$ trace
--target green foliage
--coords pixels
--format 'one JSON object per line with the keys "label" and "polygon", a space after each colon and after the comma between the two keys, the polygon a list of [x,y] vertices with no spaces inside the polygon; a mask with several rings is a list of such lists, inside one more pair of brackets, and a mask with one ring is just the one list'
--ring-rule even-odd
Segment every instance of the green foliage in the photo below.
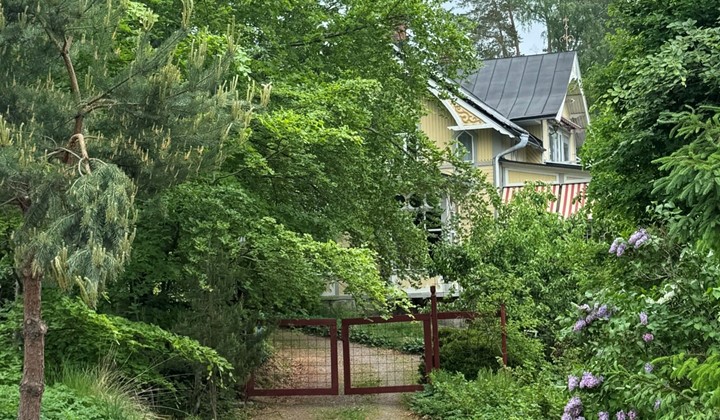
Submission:
{"label": "green foliage", "polygon": [[15,298],[17,283],[17,278],[14,268],[14,256],[12,240],[12,234],[21,224],[21,220],[20,211],[11,211],[0,213],[0,308],[6,302]]}
{"label": "green foliage", "polygon": [[[597,243],[585,237],[590,227],[588,221],[581,216],[566,221],[546,211],[547,200],[554,199],[551,194],[536,191],[536,185],[529,185],[515,196],[510,204],[501,204],[494,193],[498,215],[495,219],[482,202],[475,210],[468,210],[473,225],[469,229],[459,225],[457,229],[463,238],[460,244],[442,243],[435,251],[435,259],[441,273],[449,280],[456,280],[464,288],[458,305],[475,309],[482,314],[495,315],[503,302],[507,306],[508,335],[518,338],[518,342],[526,342],[529,349],[535,346],[530,342],[537,337],[547,353],[555,343],[557,335],[562,327],[554,318],[564,311],[568,303],[579,298],[577,284],[593,274],[594,256],[600,249]],[[536,353],[530,350],[526,356]]]}
{"label": "green foliage", "polygon": [[[667,238],[656,230],[650,240],[636,249],[631,246],[620,258],[612,253],[604,264],[605,269],[584,286],[587,301],[605,303],[613,310],[609,320],[599,320],[577,332],[566,331],[568,340],[584,351],[574,373],[589,372],[606,377],[598,392],[579,392],[588,413],[634,409],[642,417],[715,419],[720,413],[719,385],[720,369],[716,356],[720,347],[720,322],[716,316],[719,294],[720,262],[715,255]],[[639,316],[644,312],[647,316],[647,326]],[[568,325],[575,319],[566,319]]]}
{"label": "green foliage", "polygon": [[[3,113],[0,117],[0,172],[3,182],[0,188],[0,201],[23,208],[23,227],[16,233],[16,266],[55,280],[62,287],[78,286],[81,294],[93,304],[105,282],[116,278],[129,254],[134,232],[134,197],[138,189],[142,197],[218,163],[221,142],[231,138],[236,140],[243,135],[248,106],[237,96],[236,83],[222,83],[236,49],[230,41],[225,52],[208,61],[205,43],[196,43],[188,52],[182,67],[171,57],[177,45],[186,36],[186,28],[178,28],[159,44],[151,43],[150,29],[155,16],[134,2],[120,4],[76,1],[29,2],[8,1],[4,3],[4,26],[0,32],[0,41],[13,47],[2,50],[2,71],[12,83],[7,82],[0,103]],[[136,28],[117,37],[113,30],[122,23]],[[132,57],[123,56],[126,46],[132,45]],[[83,139],[71,138],[73,134],[84,135]]]}
{"label": "green foliage", "polygon": [[403,322],[399,323],[379,324],[378,326],[366,325],[355,325],[350,328],[350,341],[373,347],[387,348],[410,354],[423,354],[424,348],[423,328],[422,323],[416,322],[412,323]]}
{"label": "green foliage", "polygon": [[[209,380],[220,385],[232,382],[232,366],[214,350],[200,345],[197,341],[165,331],[156,326],[137,322],[132,322],[120,317],[98,314],[80,302],[51,293],[47,293],[44,315],[48,327],[46,351],[46,365],[49,370],[59,370],[68,365],[98,366],[111,355],[117,364],[118,375],[129,378],[142,389],[154,389],[157,393],[156,398],[168,407],[188,408],[184,400],[196,386],[201,386]],[[1,353],[0,362],[7,367],[8,381],[18,382],[20,373],[19,362],[21,352],[19,332],[22,324],[22,307],[16,304],[4,314],[0,338],[10,351]],[[195,384],[196,375],[200,382]]]}
{"label": "green foliage", "polygon": [[106,361],[99,366],[92,368],[79,368],[69,364],[65,364],[49,375],[49,382],[56,386],[60,385],[69,389],[79,398],[92,400],[103,419],[132,420],[155,419],[159,417],[152,412],[145,401],[138,395],[137,387],[133,380],[126,379]]}
{"label": "green foliage", "polygon": [[549,412],[543,410],[543,395],[530,386],[524,385],[514,377],[511,371],[503,370],[496,372],[481,370],[475,380],[468,381],[460,374],[453,374],[441,371],[431,373],[431,381],[424,391],[413,396],[411,406],[416,413],[430,419],[479,419],[536,419],[557,417],[557,409]]}
{"label": "green foliage", "polygon": [[720,138],[720,107],[701,107],[701,109],[665,115],[665,122],[676,125],[672,133],[688,143],[669,156],[659,158],[656,162],[661,164],[659,170],[665,175],[655,182],[654,193],[659,193],[669,201],[663,206],[669,213],[669,233],[673,236],[686,240],[697,238],[705,246],[715,250],[720,249],[720,225],[718,225],[718,210],[716,204],[720,197],[720,182],[718,176],[720,168],[718,147],[717,143]]}
{"label": "green foliage", "polygon": [[[91,420],[101,420],[108,419],[100,406],[90,398],[86,398],[78,396],[70,389],[63,385],[47,386],[43,397],[41,419],[46,420],[79,418]],[[12,419],[17,418],[19,385],[0,385],[0,418],[7,419]],[[120,420],[123,417],[117,418],[114,419]]]}
{"label": "green foliage", "polygon": [[650,218],[645,209],[654,201],[676,201],[675,191],[662,188],[653,188],[653,183],[664,175],[659,167],[667,161],[657,160],[669,156],[692,141],[668,124],[667,116],[685,112],[690,107],[697,109],[705,105],[712,106],[717,105],[716,87],[720,76],[718,70],[718,23],[720,3],[714,0],[703,3],[702,8],[692,1],[663,2],[655,0],[643,0],[630,2],[617,2],[613,5],[611,22],[616,31],[610,40],[615,58],[602,74],[598,75],[594,89],[604,93],[596,105],[599,118],[594,119],[589,138],[583,147],[582,160],[592,169],[593,181],[588,190],[594,204],[593,217],[645,222]]}
{"label": "green foliage", "polygon": [[[485,322],[475,321],[472,326],[466,329],[446,328],[441,328],[439,332],[440,354],[441,367],[444,371],[461,373],[467,380],[473,380],[478,376],[478,371],[485,370],[496,371],[502,367],[501,335],[499,325],[495,322]],[[508,337],[508,367],[516,367],[522,364],[540,360],[542,356],[539,344],[520,335]]]}
{"label": "green foliage", "polygon": [[[304,316],[320,303],[320,295],[331,281],[338,280],[346,284],[348,292],[355,293],[359,303],[376,310],[383,310],[389,291],[379,277],[373,253],[366,249],[343,247],[332,241],[318,242],[310,236],[295,233],[265,214],[265,208],[255,195],[251,195],[231,176],[215,182],[207,181],[182,184],[159,196],[142,209],[134,256],[123,280],[110,289],[111,299],[105,307],[128,317],[149,320],[173,331],[187,335],[216,350],[234,366],[239,388],[266,355],[264,340],[269,328],[278,318]],[[221,395],[219,390],[209,388],[197,395],[203,408],[216,404]]]}

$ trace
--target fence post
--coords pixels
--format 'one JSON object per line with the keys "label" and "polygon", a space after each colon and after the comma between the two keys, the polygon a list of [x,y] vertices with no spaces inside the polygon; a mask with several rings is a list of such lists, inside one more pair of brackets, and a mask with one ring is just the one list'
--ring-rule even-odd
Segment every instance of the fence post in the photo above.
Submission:
{"label": "fence post", "polygon": [[507,366],[508,361],[507,344],[507,340],[506,317],[506,308],[504,302],[500,307],[500,313],[501,335],[501,346],[503,365]]}
{"label": "fence post", "polygon": [[439,338],[437,304],[436,289],[435,285],[430,287],[431,297],[431,315],[433,355],[433,369],[440,369],[439,344]]}

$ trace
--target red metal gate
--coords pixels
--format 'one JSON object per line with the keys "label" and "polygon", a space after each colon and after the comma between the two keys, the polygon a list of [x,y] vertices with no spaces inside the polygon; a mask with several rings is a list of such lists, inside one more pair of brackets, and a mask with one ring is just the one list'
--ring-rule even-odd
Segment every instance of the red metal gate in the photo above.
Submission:
{"label": "red metal gate", "polygon": [[[345,395],[360,394],[402,392],[412,392],[422,390],[423,387],[415,374],[419,373],[420,366],[423,365],[423,374],[427,375],[432,368],[431,319],[430,314],[419,314],[414,316],[406,315],[394,316],[388,319],[380,317],[342,319],[342,330],[344,389]],[[423,357],[416,359],[391,350],[361,346],[352,347],[350,332],[352,326],[366,325],[379,327],[385,325],[409,322],[421,323],[423,332]],[[369,372],[373,376],[372,380],[378,383],[373,383],[362,377]]]}
{"label": "red metal gate", "polygon": [[[430,371],[440,367],[438,321],[452,319],[472,319],[479,315],[473,312],[437,312],[437,303],[434,287],[431,287],[431,310],[430,314],[398,315],[386,319],[379,317],[341,319],[341,330],[344,395],[419,391],[423,389],[422,382]],[[271,338],[271,345],[275,351],[274,357],[252,376],[246,387],[246,395],[251,396],[325,395],[339,395],[339,385],[338,328],[336,319],[295,319],[281,321],[278,330]],[[381,343],[375,342],[373,337],[383,337],[377,331],[383,328],[399,330],[410,328],[408,348],[389,349]],[[502,304],[498,314],[500,321],[503,364],[507,364],[507,353],[505,323],[505,308]],[[367,334],[366,329],[376,329],[373,334]],[[261,378],[270,377],[269,385]],[[417,334],[422,330],[422,340]]]}

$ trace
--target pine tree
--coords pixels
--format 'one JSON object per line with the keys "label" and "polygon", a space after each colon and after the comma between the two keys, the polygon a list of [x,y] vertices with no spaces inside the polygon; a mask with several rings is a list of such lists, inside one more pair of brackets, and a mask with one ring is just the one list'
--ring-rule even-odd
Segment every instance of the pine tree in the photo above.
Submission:
{"label": "pine tree", "polygon": [[502,58],[520,55],[520,37],[518,31],[520,10],[525,2],[518,0],[464,0],[459,4],[471,10],[466,15],[474,24],[473,36],[481,56],[485,58]]}
{"label": "pine tree", "polygon": [[231,34],[219,41],[225,48],[222,57],[210,63],[202,32],[188,27],[192,1],[183,1],[182,26],[160,41],[150,35],[157,16],[137,2],[104,0],[4,0],[0,4],[0,204],[19,207],[23,214],[23,225],[15,235],[15,268],[22,281],[24,312],[24,363],[19,412],[20,419],[38,419],[44,386],[44,336],[47,329],[41,318],[42,281],[52,281],[65,290],[73,288],[92,306],[106,282],[116,279],[129,255],[134,234],[135,195],[146,196],[215,166],[222,159],[222,144],[240,140],[249,119],[248,98],[238,96],[238,76],[224,83],[237,52]]}

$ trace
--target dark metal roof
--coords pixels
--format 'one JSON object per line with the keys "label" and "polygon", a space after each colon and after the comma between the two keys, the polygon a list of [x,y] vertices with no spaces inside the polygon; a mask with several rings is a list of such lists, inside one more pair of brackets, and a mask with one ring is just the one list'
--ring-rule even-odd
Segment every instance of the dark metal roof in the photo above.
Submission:
{"label": "dark metal roof", "polygon": [[463,78],[460,82],[462,87],[509,119],[516,120],[556,116],[560,110],[567,92],[575,59],[575,52],[563,52],[561,53],[533,55],[491,60],[486,60],[480,70]]}

